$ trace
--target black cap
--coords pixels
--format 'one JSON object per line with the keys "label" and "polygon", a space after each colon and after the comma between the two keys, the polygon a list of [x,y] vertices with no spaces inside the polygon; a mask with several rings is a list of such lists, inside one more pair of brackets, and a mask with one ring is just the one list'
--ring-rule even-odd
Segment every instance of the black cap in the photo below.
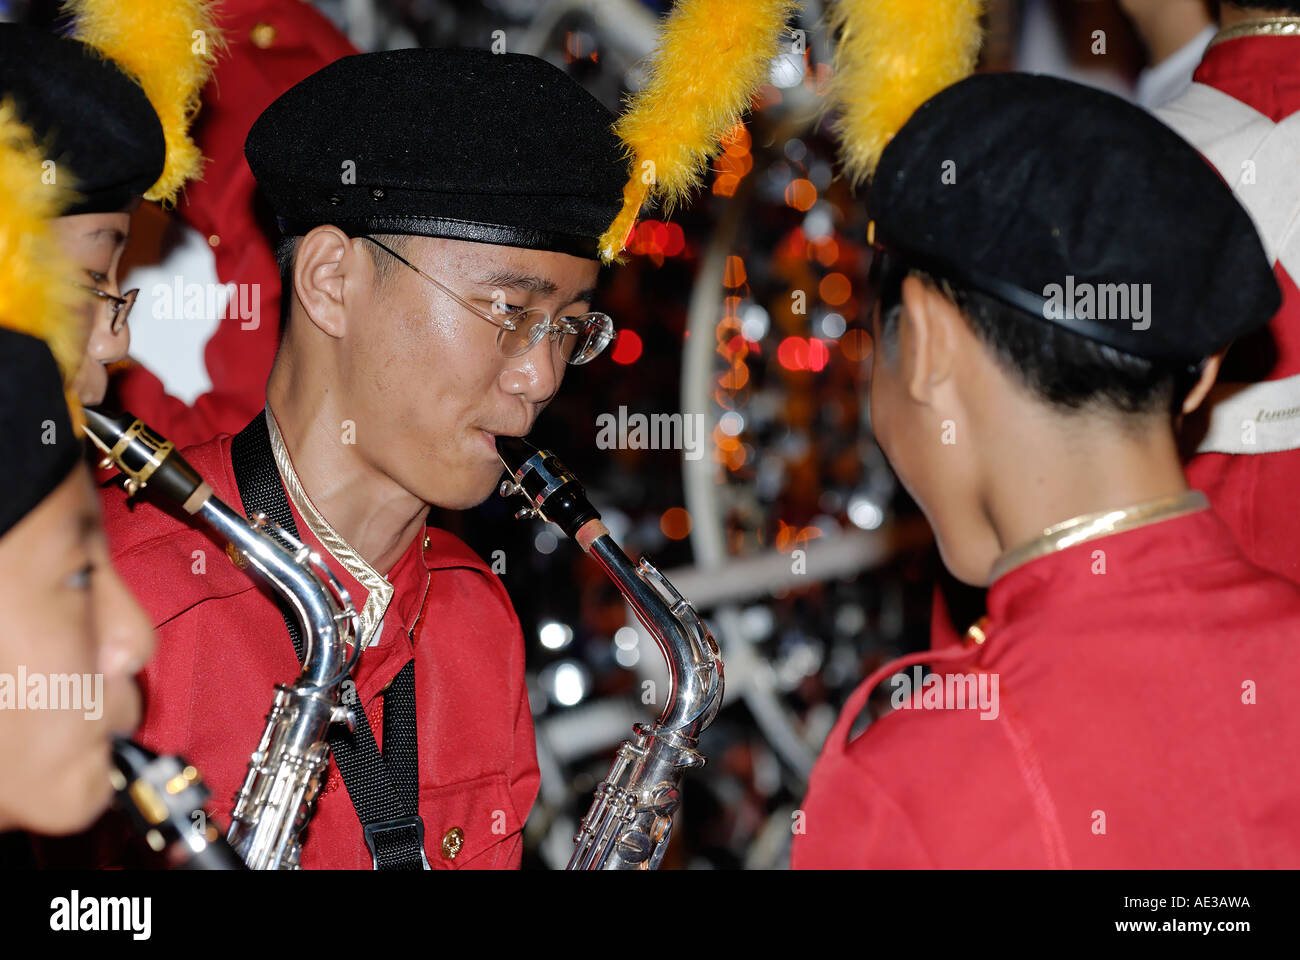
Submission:
{"label": "black cap", "polygon": [[59,370],[45,340],[0,327],[0,448],[5,454],[0,460],[0,536],[4,535],[35,507],[65,479],[80,460],[83,447],[71,424]]}
{"label": "black cap", "polygon": [[947,88],[922,105],[886,147],[872,182],[868,203],[878,243],[910,264],[987,294],[1036,317],[1142,358],[1195,362],[1267,323],[1280,307],[1281,294],[1251,218],[1213,168],[1180,136],[1144,111],[1113,95],[1055,78],[1012,73],[976,75]]}
{"label": "black cap", "polygon": [[118,211],[151,188],[162,174],[166,154],[162,124],[142,88],[129,76],[86,44],[20,24],[0,24],[0,96],[14,99],[19,119],[33,131],[47,158],[56,162],[56,175],[63,167],[71,172],[78,198],[63,215]]}
{"label": "black cap", "polygon": [[300,235],[321,224],[333,224],[351,235],[381,233],[422,235],[555,251],[596,259],[598,240],[619,212],[629,167],[612,127],[614,116],[563,71],[535,57],[467,49],[406,49],[345,57],[311,75],[275,100],[254,123],[244,147],[248,163],[286,235]]}

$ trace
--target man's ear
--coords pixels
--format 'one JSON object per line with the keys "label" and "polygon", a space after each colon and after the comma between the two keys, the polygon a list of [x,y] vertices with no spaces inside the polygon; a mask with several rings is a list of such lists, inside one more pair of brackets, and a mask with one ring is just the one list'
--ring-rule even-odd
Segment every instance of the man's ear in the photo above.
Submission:
{"label": "man's ear", "polygon": [[909,394],[917,403],[930,404],[935,387],[948,378],[952,370],[954,339],[953,321],[961,322],[960,312],[943,294],[914,275],[903,279],[901,292],[903,308],[898,333],[900,357]]}
{"label": "man's ear", "polygon": [[293,269],[294,291],[315,327],[332,337],[342,337],[346,331],[345,298],[349,290],[349,281],[360,268],[362,258],[356,251],[352,239],[334,225],[322,225],[311,230],[298,242]]}
{"label": "man's ear", "polygon": [[1228,347],[1207,358],[1199,378],[1196,384],[1183,400],[1182,407],[1182,413],[1186,415],[1191,413],[1199,407],[1213,386],[1216,380]]}

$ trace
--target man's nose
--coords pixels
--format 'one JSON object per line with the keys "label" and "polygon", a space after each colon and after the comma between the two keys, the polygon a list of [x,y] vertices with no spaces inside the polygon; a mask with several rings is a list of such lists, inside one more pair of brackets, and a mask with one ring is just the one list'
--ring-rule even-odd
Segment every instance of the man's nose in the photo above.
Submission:
{"label": "man's nose", "polygon": [[565,364],[550,336],[546,336],[520,357],[507,359],[500,377],[500,385],[506,393],[520,396],[532,404],[540,404],[550,400],[557,391],[563,376]]}
{"label": "man's nose", "polygon": [[117,324],[118,330],[113,331],[113,310],[106,306],[96,312],[87,349],[88,355],[93,359],[105,365],[117,362],[125,358],[128,352],[130,343],[130,329],[126,318],[122,318]]}

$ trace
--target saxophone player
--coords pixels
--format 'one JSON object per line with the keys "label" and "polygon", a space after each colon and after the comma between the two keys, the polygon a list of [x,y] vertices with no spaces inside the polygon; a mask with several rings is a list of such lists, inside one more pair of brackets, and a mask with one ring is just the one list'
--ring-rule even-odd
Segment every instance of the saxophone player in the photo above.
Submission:
{"label": "saxophone player", "polygon": [[103,812],[110,798],[110,738],[129,734],[139,721],[140,700],[133,677],[152,650],[153,638],[147,619],[110,564],[91,477],[82,457],[82,442],[71,421],[66,395],[77,396],[73,383],[84,357],[84,333],[71,286],[72,264],[63,258],[51,221],[59,206],[55,191],[38,186],[42,159],[34,136],[15,119],[12,103],[0,104],[0,264],[0,448],[6,453],[0,463],[0,601],[6,614],[0,638],[0,866],[11,856],[22,863],[27,857],[7,850],[6,831],[58,835],[83,830]]}
{"label": "saxophone player", "polygon": [[[1300,865],[1300,793],[1289,747],[1300,737],[1300,716],[1291,693],[1299,681],[1300,589],[1252,563],[1200,491],[1188,488],[1178,455],[1174,426],[1206,397],[1229,343],[1266,325],[1281,301],[1272,270],[1248,213],[1194,149],[1153,117],[1108,94],[1050,78],[1000,73],[970,78],[939,92],[917,110],[884,150],[869,195],[880,264],[870,391],[873,425],[882,449],[932,523],[945,565],[966,584],[990,586],[988,616],[962,643],[904,658],[877,671],[852,695],[813,772],[792,854],[794,867],[1294,868]],[[896,709],[854,738],[854,724],[872,690],[883,683]]]}
{"label": "saxophone player", "polygon": [[[370,869],[518,867],[522,855],[521,831],[539,784],[520,628],[503,587],[478,556],[455,537],[425,525],[430,505],[466,509],[490,496],[502,471],[493,437],[526,434],[559,387],[568,365],[591,361],[613,335],[611,319],[591,310],[600,238],[620,209],[627,169],[609,112],[564,73],[534,57],[472,50],[413,49],[344,57],[289,89],[260,116],[245,142],[247,160],[283,235],[279,247],[286,320],[262,411],[242,431],[182,451],[226,502],[266,513],[316,551],[348,590],[360,614],[360,660],[344,698],[357,715],[357,729],[331,737],[333,760],[303,847],[301,866]],[[142,674],[147,706],[139,740],[157,752],[181,752],[202,770],[216,797],[233,797],[256,745],[273,685],[296,674],[296,649],[283,613],[207,534],[146,502],[128,509],[120,490],[108,488],[102,497],[115,564],[138,594],[159,634],[158,653]]]}
{"label": "saxophone player", "polygon": [[[79,401],[92,406],[105,399],[109,366],[126,358],[130,340],[128,318],[139,291],[121,291],[117,272],[130,237],[131,213],[144,199],[174,201],[184,181],[197,174],[203,160],[187,137],[191,115],[183,105],[202,85],[209,69],[209,56],[195,53],[188,34],[154,46],[151,57],[139,56],[145,45],[137,34],[147,27],[148,10],[102,4],[102,0],[84,0],[72,5],[74,36],[58,36],[29,25],[0,23],[0,97],[12,100],[19,120],[35,133],[45,158],[34,189],[67,186],[76,191],[51,221],[63,251],[79,268],[77,283],[84,290],[79,309],[90,333],[74,380]],[[198,0],[177,0],[173,13],[179,23],[187,20],[215,46],[218,37]],[[82,17],[94,14],[93,29]]]}

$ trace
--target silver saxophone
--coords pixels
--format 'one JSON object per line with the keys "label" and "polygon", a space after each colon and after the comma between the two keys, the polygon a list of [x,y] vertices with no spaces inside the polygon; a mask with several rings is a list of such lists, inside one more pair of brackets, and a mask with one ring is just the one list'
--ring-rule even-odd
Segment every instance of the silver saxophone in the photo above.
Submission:
{"label": "silver saxophone", "polygon": [[250,520],[223,503],[175,447],[129,413],[114,417],[86,408],[86,434],[105,455],[102,466],[116,465],[124,473],[127,494],[132,497],[147,484],[207,523],[234,548],[231,558],[241,567],[250,565],[289,603],[303,628],[304,654],[302,670],[293,683],[277,685],[264,732],[250,760],[246,778],[235,799],[227,841],[249,869],[298,869],[304,831],[313,812],[329,762],[328,728],[339,722],[354,728],[355,716],[341,701],[342,681],[350,674],[358,654],[358,615],[346,590],[321,560],[299,541],[260,513]]}
{"label": "silver saxophone", "polygon": [[668,845],[675,813],[680,804],[680,784],[686,771],[704,765],[705,759],[696,749],[700,733],[711,724],[722,704],[724,683],[719,646],[689,601],[643,556],[635,566],[611,536],[577,480],[549,450],[540,450],[517,437],[497,436],[495,445],[510,477],[501,483],[501,496],[523,495],[529,502],[515,517],[538,517],[554,523],[596,559],[654,639],[668,666],[669,684],[666,706],[656,723],[634,725],[634,738],[621,744],[609,774],[597,787],[592,805],[580,825],[568,870],[658,869]]}

